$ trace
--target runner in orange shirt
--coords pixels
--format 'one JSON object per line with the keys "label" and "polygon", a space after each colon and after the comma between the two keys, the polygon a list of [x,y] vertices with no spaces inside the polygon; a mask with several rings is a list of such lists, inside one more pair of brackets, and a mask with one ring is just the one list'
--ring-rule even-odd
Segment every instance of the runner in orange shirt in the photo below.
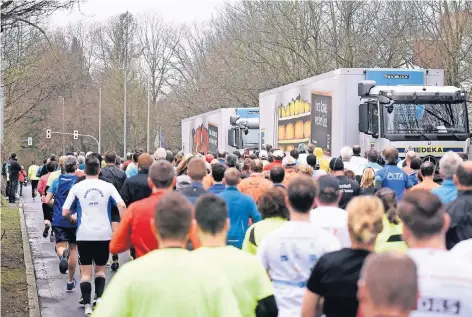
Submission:
{"label": "runner in orange shirt", "polygon": [[[132,203],[122,217],[118,228],[114,234],[110,243],[110,252],[114,254],[123,252],[133,247],[136,251],[136,257],[138,258],[158,248],[158,243],[151,225],[151,220],[154,216],[155,206],[165,193],[172,191],[175,181],[175,174],[172,166],[168,161],[161,160],[154,163],[150,168],[148,182],[152,190],[152,194],[148,197]],[[191,234],[190,239],[195,249],[201,245],[194,230]]]}
{"label": "runner in orange shirt", "polygon": [[296,165],[297,163],[296,159],[290,156],[289,156],[285,158],[283,162],[283,165],[285,169],[285,178],[283,182],[283,184],[287,189],[290,180],[297,175],[296,169]]}
{"label": "runner in orange shirt", "polygon": [[244,179],[239,183],[238,188],[239,191],[246,194],[250,196],[257,202],[262,195],[269,189],[273,186],[272,182],[268,180],[261,174],[263,169],[263,164],[260,159],[256,159],[251,162],[250,169],[250,176]]}

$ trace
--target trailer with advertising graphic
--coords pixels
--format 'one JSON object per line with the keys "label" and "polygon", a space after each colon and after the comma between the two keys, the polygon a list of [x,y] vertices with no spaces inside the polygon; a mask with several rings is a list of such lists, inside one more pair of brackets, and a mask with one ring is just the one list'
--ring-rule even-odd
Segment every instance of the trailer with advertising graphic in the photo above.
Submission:
{"label": "trailer with advertising graphic", "polygon": [[469,153],[469,131],[465,91],[455,87],[444,87],[444,71],[437,69],[339,69],[261,93],[259,97],[260,117],[260,128],[264,135],[264,141],[285,151],[297,148],[300,143],[312,143],[323,149],[328,156],[338,156],[341,148],[346,145],[352,146],[359,144],[365,152],[371,148],[381,150],[392,145],[398,149],[402,158],[409,149],[415,150],[422,156],[435,161],[447,151]]}
{"label": "trailer with advertising graphic", "polygon": [[259,143],[259,108],[223,108],[181,120],[182,136],[182,150],[186,153],[216,153],[220,148],[230,153],[234,151],[247,148],[251,150],[258,149]]}

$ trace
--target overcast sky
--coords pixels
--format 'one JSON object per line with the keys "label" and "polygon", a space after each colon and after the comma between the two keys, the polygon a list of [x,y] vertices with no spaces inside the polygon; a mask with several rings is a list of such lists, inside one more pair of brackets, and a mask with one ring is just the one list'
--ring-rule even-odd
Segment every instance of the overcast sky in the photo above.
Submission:
{"label": "overcast sky", "polygon": [[176,23],[182,23],[201,22],[210,19],[217,10],[226,1],[222,0],[89,0],[80,5],[80,9],[76,6],[71,12],[67,11],[56,12],[52,17],[51,21],[53,25],[60,26],[64,26],[78,21],[93,22],[103,21],[112,16],[128,11],[134,14],[143,13],[158,13],[166,20]]}

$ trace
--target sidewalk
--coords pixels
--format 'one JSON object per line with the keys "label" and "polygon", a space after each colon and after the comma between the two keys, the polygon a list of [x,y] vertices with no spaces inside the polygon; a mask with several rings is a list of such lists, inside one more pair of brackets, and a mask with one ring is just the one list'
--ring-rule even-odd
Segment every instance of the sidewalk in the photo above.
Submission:
{"label": "sidewalk", "polygon": [[[83,306],[78,304],[80,297],[80,281],[79,270],[77,267],[76,278],[78,283],[74,291],[70,293],[66,293],[66,286],[67,276],[60,273],[58,267],[59,261],[54,248],[54,243],[50,242],[49,237],[43,238],[42,234],[44,227],[43,216],[39,196],[34,203],[31,197],[31,187],[29,186],[23,189],[24,211],[27,230],[30,243],[36,278],[41,315],[43,317],[50,317],[65,316],[69,317],[84,316]],[[129,260],[129,256],[125,253],[120,255],[120,265]],[[106,269],[107,281],[113,276],[114,272],[109,268]]]}

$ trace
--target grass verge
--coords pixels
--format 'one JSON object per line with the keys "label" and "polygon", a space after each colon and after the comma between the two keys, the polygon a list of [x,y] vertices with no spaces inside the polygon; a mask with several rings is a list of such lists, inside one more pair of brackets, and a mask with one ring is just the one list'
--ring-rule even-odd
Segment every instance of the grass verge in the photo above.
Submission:
{"label": "grass verge", "polygon": [[0,315],[6,317],[25,317],[29,316],[28,301],[28,286],[26,280],[26,274],[19,214],[17,205],[9,204],[2,196],[1,199],[1,258],[1,311]]}

